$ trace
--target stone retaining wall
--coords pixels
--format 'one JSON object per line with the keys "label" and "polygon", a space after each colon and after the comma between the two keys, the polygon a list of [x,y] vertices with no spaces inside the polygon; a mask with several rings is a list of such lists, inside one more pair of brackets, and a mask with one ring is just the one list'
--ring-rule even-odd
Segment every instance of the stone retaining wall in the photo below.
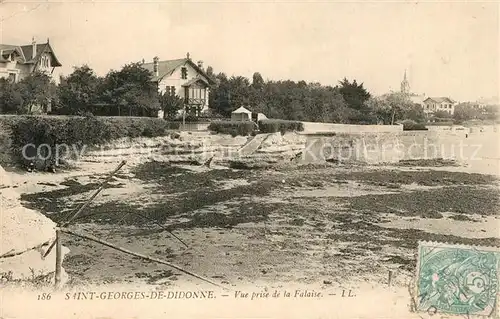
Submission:
{"label": "stone retaining wall", "polygon": [[303,133],[306,134],[334,133],[347,133],[351,134],[366,133],[388,133],[403,132],[403,125],[360,125],[342,124],[332,123],[310,122],[302,122],[304,127]]}

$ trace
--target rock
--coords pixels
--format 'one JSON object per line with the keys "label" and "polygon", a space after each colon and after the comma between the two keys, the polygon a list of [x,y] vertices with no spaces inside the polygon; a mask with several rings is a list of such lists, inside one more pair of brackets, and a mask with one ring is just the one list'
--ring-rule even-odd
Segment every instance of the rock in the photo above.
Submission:
{"label": "rock", "polygon": [[[47,277],[50,273],[54,271],[55,259],[55,248],[47,257],[43,258],[49,243],[55,239],[55,228],[56,224],[39,212],[23,207],[20,202],[19,195],[12,187],[12,181],[4,169],[0,165],[0,208],[1,214],[0,241],[0,276],[5,277],[8,273],[8,280],[34,280],[40,277]],[[70,251],[63,246],[63,256]]]}

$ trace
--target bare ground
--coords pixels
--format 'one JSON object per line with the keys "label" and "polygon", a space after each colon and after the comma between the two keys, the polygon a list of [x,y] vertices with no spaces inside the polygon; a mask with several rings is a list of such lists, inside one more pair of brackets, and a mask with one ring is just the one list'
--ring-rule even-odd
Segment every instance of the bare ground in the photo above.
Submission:
{"label": "bare ground", "polygon": [[[495,176],[447,171],[446,167],[410,170],[406,162],[400,167],[373,167],[333,164],[257,170],[209,169],[191,166],[174,166],[159,162],[150,162],[126,169],[118,175],[71,228],[77,231],[91,234],[125,248],[171,262],[227,286],[255,284],[312,284],[329,285],[366,282],[385,283],[389,269],[394,275],[394,284],[406,284],[415,271],[416,249],[418,240],[443,241],[477,245],[500,246],[498,233],[499,189]],[[145,283],[153,285],[177,286],[198,280],[167,267],[137,259],[92,242],[73,237],[64,237],[64,243],[71,251],[62,265],[73,278],[72,283]],[[93,192],[105,175],[97,172],[107,169],[101,166],[100,170],[90,169],[59,174],[56,182],[45,181],[54,174],[36,174],[16,176],[21,189],[28,179],[30,188],[24,188],[22,199],[25,205],[40,210],[56,222],[65,217]],[[169,231],[179,237],[189,248],[173,237]]]}

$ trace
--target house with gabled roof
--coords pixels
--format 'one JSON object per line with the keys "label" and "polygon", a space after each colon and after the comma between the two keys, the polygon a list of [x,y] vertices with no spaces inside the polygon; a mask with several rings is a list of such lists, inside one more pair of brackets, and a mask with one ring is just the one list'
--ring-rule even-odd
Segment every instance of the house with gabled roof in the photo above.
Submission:
{"label": "house with gabled roof", "polygon": [[20,45],[0,44],[0,78],[5,78],[10,80],[13,82],[18,82],[30,74],[36,71],[43,71],[50,75],[52,75],[56,67],[61,67],[62,65],[56,56],[48,38],[46,43],[41,44],[37,44],[33,37],[31,45]]}
{"label": "house with gabled roof", "polygon": [[424,107],[424,112],[428,114],[437,112],[438,111],[443,111],[447,112],[451,115],[453,115],[454,114],[455,106],[457,102],[447,97],[429,97],[423,101],[425,106]]}
{"label": "house with gabled roof", "polygon": [[187,115],[199,116],[204,111],[208,109],[210,87],[215,83],[206,73],[203,67],[203,63],[201,60],[194,64],[188,52],[186,58],[160,61],[158,57],[154,58],[152,63],[143,63],[142,66],[153,73],[152,81],[156,82],[160,93],[165,93],[175,95],[183,99]]}

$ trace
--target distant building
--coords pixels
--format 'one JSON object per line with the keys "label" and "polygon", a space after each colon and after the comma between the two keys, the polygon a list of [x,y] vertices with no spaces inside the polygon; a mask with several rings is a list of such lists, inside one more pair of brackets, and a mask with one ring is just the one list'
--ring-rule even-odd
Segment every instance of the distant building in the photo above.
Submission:
{"label": "distant building", "polygon": [[485,98],[483,97],[476,101],[476,104],[479,108],[483,108],[489,106],[500,106],[500,101],[498,97]]}
{"label": "distant building", "polygon": [[443,111],[447,112],[451,115],[453,115],[457,104],[458,103],[447,97],[428,97],[424,94],[419,95],[411,92],[409,80],[408,82],[407,77],[406,70],[403,79],[401,83],[401,93],[405,94],[413,103],[422,107],[425,114],[430,115],[438,111]]}
{"label": "distant building", "polygon": [[424,100],[425,107],[424,108],[424,112],[429,113],[434,113],[438,111],[443,111],[448,113],[453,116],[455,110],[455,106],[458,103],[447,97],[430,97]]}
{"label": "distant building", "polygon": [[203,63],[201,60],[194,64],[188,52],[186,58],[160,61],[158,57],[154,58],[152,63],[143,63],[142,66],[153,73],[153,81],[157,83],[158,87],[160,93],[166,93],[176,95],[184,100],[186,115],[198,116],[204,111],[208,109],[209,96],[210,92],[210,86],[214,84],[212,79],[206,74],[203,68]]}
{"label": "distant building", "polygon": [[410,84],[408,80],[407,79],[407,74],[405,69],[404,76],[404,77],[401,83],[401,87],[400,92],[404,94],[410,99],[412,103],[420,106],[424,109],[425,105],[424,101],[426,98],[425,94],[420,95],[411,92]]}
{"label": "distant building", "polygon": [[400,88],[401,93],[410,95],[411,94],[410,89],[410,85],[408,79],[407,81],[407,76],[406,69],[404,73],[404,78],[402,82],[401,83],[401,90]]}
{"label": "distant building", "polygon": [[52,75],[55,68],[62,66],[55,54],[53,49],[50,44],[48,38],[46,43],[41,44],[37,44],[33,37],[31,45],[18,45],[0,44],[0,78],[6,78],[13,82],[18,82],[30,74],[36,71],[43,71],[50,75]]}

